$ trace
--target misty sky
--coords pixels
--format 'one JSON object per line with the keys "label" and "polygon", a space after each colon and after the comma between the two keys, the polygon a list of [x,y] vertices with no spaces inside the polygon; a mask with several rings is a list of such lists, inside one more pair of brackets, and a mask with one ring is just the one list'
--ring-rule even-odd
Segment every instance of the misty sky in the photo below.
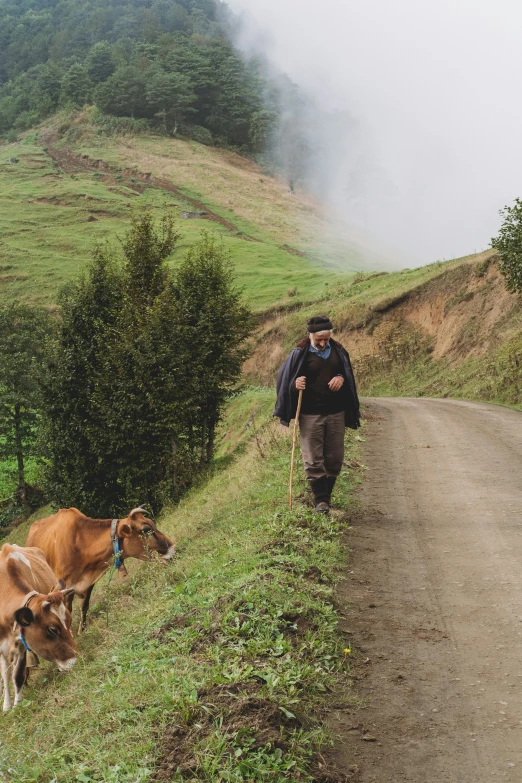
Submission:
{"label": "misty sky", "polygon": [[[353,119],[330,151],[328,171],[324,171],[325,193],[337,206],[345,221],[408,262],[422,263],[478,251],[488,246],[500,223],[498,210],[522,194],[522,2],[515,0],[311,0],[227,0],[233,11],[245,13],[243,47],[260,47],[274,63],[329,110],[349,111]],[[358,198],[354,199],[347,184],[356,180],[359,186]]]}

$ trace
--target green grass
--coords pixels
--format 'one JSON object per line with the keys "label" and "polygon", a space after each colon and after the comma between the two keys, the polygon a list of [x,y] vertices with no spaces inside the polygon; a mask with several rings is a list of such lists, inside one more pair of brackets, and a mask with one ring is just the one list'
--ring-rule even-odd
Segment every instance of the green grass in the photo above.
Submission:
{"label": "green grass", "polygon": [[[342,510],[329,518],[314,514],[298,501],[294,512],[287,511],[287,484],[290,440],[269,418],[273,391],[251,390],[231,402],[220,445],[230,455],[230,438],[238,444],[240,457],[227,463],[160,520],[160,527],[178,542],[178,557],[168,568],[160,564],[134,564],[127,582],[105,578],[95,591],[90,626],[80,640],[81,659],[66,678],[45,662],[25,691],[25,703],[3,719],[0,771],[14,783],[128,782],[156,780],[233,781],[312,781],[317,750],[330,740],[317,718],[321,706],[347,681],[346,639],[339,633],[332,593],[343,557],[341,534],[347,523]],[[343,508],[351,503],[351,492],[359,477],[345,470],[336,497]],[[258,438],[244,439],[253,417],[257,418]],[[11,536],[13,542],[23,543],[27,525]],[[357,441],[347,444],[353,460]],[[153,778],[154,769],[165,776]]]}
{"label": "green grass", "polygon": [[[93,247],[98,243],[108,241],[115,245],[128,229],[133,208],[146,204],[159,213],[166,207],[176,212],[193,209],[189,203],[169,192],[150,187],[140,196],[122,183],[105,184],[97,173],[66,174],[56,169],[53,162],[38,144],[36,137],[28,137],[24,143],[0,146],[0,287],[5,297],[52,305],[61,285],[79,274],[89,260]],[[177,220],[177,227],[181,235],[172,259],[174,266],[204,229],[219,236],[230,255],[237,281],[254,310],[263,310],[279,302],[311,301],[325,293],[327,280],[337,279],[338,275],[312,260],[294,255],[279,246],[278,239],[219,206],[215,193],[209,199],[209,207],[234,219],[242,232],[261,236],[260,241],[250,241],[218,224],[207,220]],[[8,162],[13,156],[19,160],[17,164]],[[193,192],[187,188],[187,196]]]}
{"label": "green grass", "polygon": [[458,363],[444,358],[435,361],[431,359],[429,352],[421,351],[403,364],[393,367],[391,363],[385,362],[385,366],[375,364],[373,371],[363,380],[363,390],[365,395],[370,396],[430,397],[485,401],[522,410],[522,346],[520,338],[515,338],[484,357],[470,359]]}
{"label": "green grass", "polygon": [[[11,497],[17,486],[18,482],[18,466],[15,458],[0,461],[0,502]],[[27,483],[34,483],[38,475],[38,464],[36,459],[30,457],[25,459],[25,474]]]}

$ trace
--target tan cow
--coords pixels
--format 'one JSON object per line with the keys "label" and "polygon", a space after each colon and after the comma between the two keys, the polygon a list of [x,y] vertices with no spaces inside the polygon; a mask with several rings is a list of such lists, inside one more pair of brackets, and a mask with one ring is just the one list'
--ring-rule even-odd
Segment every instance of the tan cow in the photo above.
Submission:
{"label": "tan cow", "polygon": [[70,630],[71,616],[65,605],[65,601],[71,591],[63,589],[64,583],[58,583],[55,575],[49,566],[42,551],[37,548],[25,548],[5,543],[0,551],[0,666],[4,689],[3,711],[9,710],[12,705],[9,687],[9,674],[11,670],[15,693],[14,706],[20,703],[27,673],[26,662],[28,651],[57,664],[61,671],[68,671],[76,661],[77,647]]}
{"label": "tan cow", "polygon": [[[165,562],[173,557],[175,548],[173,542],[157,529],[155,523],[145,516],[145,510],[139,507],[131,511],[125,519],[117,520],[89,518],[75,508],[61,509],[50,517],[35,522],[30,529],[26,545],[39,547],[44,553],[49,564],[58,577],[64,580],[66,587],[74,589],[74,594],[81,598],[81,616],[79,633],[86,628],[86,619],[91,593],[94,585],[112,564],[122,564],[126,558],[133,557],[142,560],[149,560],[154,552],[160,554]],[[68,609],[72,609],[73,594]],[[115,556],[118,550],[120,562]]]}

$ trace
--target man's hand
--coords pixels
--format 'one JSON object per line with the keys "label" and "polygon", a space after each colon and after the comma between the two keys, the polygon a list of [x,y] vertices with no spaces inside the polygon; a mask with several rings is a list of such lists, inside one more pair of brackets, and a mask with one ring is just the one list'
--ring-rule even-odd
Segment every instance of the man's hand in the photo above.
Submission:
{"label": "man's hand", "polygon": [[306,386],[306,376],[302,376],[296,379],[296,389],[299,390],[305,390]]}
{"label": "man's hand", "polygon": [[333,392],[335,392],[339,391],[342,387],[344,383],[344,378],[341,376],[336,376],[330,381],[328,385],[330,390]]}

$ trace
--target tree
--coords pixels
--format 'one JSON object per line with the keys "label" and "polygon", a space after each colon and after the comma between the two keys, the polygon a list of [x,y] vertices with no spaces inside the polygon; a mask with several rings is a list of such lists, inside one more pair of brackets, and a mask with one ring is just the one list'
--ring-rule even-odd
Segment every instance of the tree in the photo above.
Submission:
{"label": "tree", "polygon": [[189,250],[185,259],[178,269],[175,281],[175,294],[177,302],[175,331],[185,378],[185,398],[188,403],[188,431],[192,447],[199,450],[200,465],[208,464],[213,456],[216,426],[221,418],[224,404],[237,383],[247,352],[245,341],[253,327],[252,314],[242,301],[241,291],[234,286],[230,259],[219,242],[204,232],[203,239]]}
{"label": "tree", "polygon": [[154,114],[161,120],[165,132],[171,132],[175,135],[178,125],[184,121],[188,114],[194,112],[193,106],[196,100],[196,96],[191,87],[189,78],[179,73],[167,73],[157,70],[148,81],[145,91],[146,99]]}
{"label": "tree", "polygon": [[32,102],[36,109],[44,116],[55,110],[58,105],[61,88],[61,73],[59,67],[54,64],[50,64],[38,69],[39,71],[32,97]]}
{"label": "tree", "polygon": [[91,49],[86,59],[86,64],[87,72],[93,84],[98,84],[107,80],[116,69],[116,65],[112,47],[107,41],[102,41],[95,44]]}
{"label": "tree", "polygon": [[85,276],[65,289],[60,300],[62,308],[58,340],[49,358],[44,385],[45,439],[48,445],[49,468],[47,474],[47,485],[50,496],[62,505],[76,505],[92,515],[117,515],[130,507],[149,501],[156,509],[161,506],[161,486],[171,466],[169,460],[172,453],[171,430],[177,425],[172,403],[172,362],[177,361],[172,339],[173,307],[166,261],[178,239],[168,216],[157,227],[148,211],[135,217],[123,244],[124,264],[118,263],[108,248],[98,248]]}
{"label": "tree", "polygon": [[278,114],[273,110],[263,109],[252,113],[250,124],[249,138],[254,152],[263,152],[268,146],[273,138],[277,125],[279,119]]}
{"label": "tree", "polygon": [[522,293],[522,200],[517,198],[513,206],[507,206],[499,213],[504,219],[498,235],[491,242],[493,248],[497,250],[500,260],[499,268],[506,281],[506,286],[509,291]]}
{"label": "tree", "polygon": [[98,85],[94,92],[94,101],[102,112],[118,116],[131,116],[137,118],[147,116],[145,94],[145,76],[136,66],[121,66],[103,83]]}
{"label": "tree", "polygon": [[11,304],[0,307],[0,455],[4,458],[16,457],[18,480],[16,495],[22,504],[27,507],[27,491],[25,475],[25,460],[33,451],[36,438],[36,425],[39,414],[38,376],[43,355],[45,342],[50,330],[50,318],[45,310],[18,304]]}
{"label": "tree", "polygon": [[96,499],[99,494],[111,494],[114,490],[105,472],[105,465],[99,458],[97,441],[99,432],[104,429],[104,418],[93,405],[93,398],[103,366],[105,346],[116,327],[124,296],[120,274],[116,263],[107,249],[98,247],[84,275],[62,289],[59,298],[60,310],[56,338],[50,346],[41,380],[42,404],[42,419],[41,438],[47,463],[45,486],[48,496],[60,506],[76,505],[85,510],[96,512]]}
{"label": "tree", "polygon": [[89,98],[92,85],[88,72],[84,65],[80,63],[74,63],[64,75],[62,81],[62,101],[66,103],[72,103],[80,106],[87,102]]}

